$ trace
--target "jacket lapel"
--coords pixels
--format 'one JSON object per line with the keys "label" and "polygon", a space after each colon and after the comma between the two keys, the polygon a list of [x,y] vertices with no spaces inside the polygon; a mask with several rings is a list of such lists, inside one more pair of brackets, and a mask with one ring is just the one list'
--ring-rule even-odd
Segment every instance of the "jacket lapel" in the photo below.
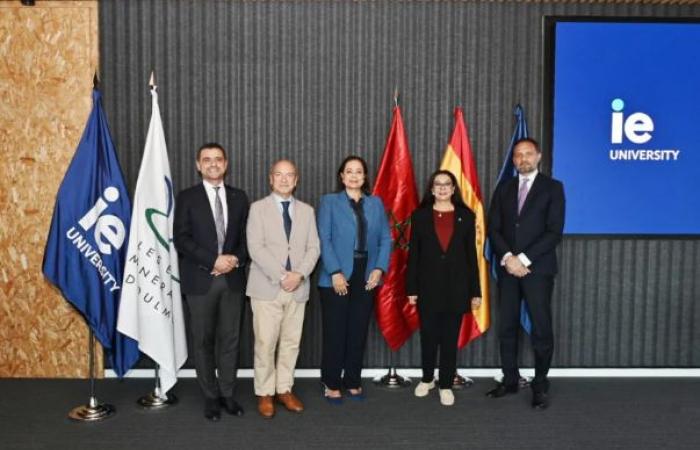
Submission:
{"label": "jacket lapel", "polygon": [[234,234],[233,226],[234,222],[233,209],[234,202],[236,201],[236,196],[233,190],[228,187],[229,186],[224,185],[224,187],[226,194],[227,221],[225,240],[225,244]]}
{"label": "jacket lapel", "polygon": [[518,205],[518,194],[519,179],[517,175],[515,177],[506,182],[504,187],[505,191],[504,200],[505,205],[504,206],[512,217],[518,217],[518,213],[517,209]]}
{"label": "jacket lapel", "polygon": [[198,201],[199,207],[203,210],[202,213],[204,219],[210,227],[212,232],[215,237],[216,235],[216,227],[215,223],[214,216],[206,189],[203,183],[201,182],[198,196],[201,198]]}
{"label": "jacket lapel", "polygon": [[[348,196],[346,195],[345,191],[342,191],[337,194],[337,206],[341,212],[345,215],[348,220],[353,221],[350,223],[355,223],[355,214],[352,209],[350,205]],[[366,208],[364,212],[367,212]]]}
{"label": "jacket lapel", "polygon": [[[283,238],[281,239],[286,239],[286,234],[285,234],[283,218],[282,213],[281,213],[276,200],[271,193],[266,199],[265,206],[265,217],[272,221],[276,225],[274,226],[278,229],[277,234]],[[294,233],[295,226],[294,225],[294,218],[292,218],[292,228],[290,238]]]}
{"label": "jacket lapel", "polygon": [[[530,206],[533,202],[536,197],[542,189],[542,178],[539,173],[535,178],[526,198],[520,213],[521,216],[527,213]],[[517,204],[517,192],[516,194],[516,206]]]}

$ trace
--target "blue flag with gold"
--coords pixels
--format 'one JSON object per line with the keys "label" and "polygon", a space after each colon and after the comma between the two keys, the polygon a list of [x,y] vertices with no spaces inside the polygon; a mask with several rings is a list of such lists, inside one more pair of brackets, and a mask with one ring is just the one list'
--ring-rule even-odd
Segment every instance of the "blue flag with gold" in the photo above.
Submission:
{"label": "blue flag with gold", "polygon": [[[518,175],[517,170],[513,162],[513,148],[515,143],[521,139],[528,138],[529,135],[527,123],[525,117],[524,109],[518,103],[513,112],[516,119],[516,123],[510,143],[505,157],[504,162],[496,182],[496,187]],[[485,244],[484,251],[485,257],[490,263],[492,278],[498,280],[497,269],[498,261],[495,261],[495,256],[489,240],[487,239]],[[532,326],[527,305],[524,301],[521,301],[520,322],[523,329],[530,335]]]}
{"label": "blue flag with gold", "polygon": [[50,230],[44,254],[43,273],[61,292],[65,298],[81,313],[103,347],[108,351],[114,371],[121,377],[135,364],[139,357],[138,345],[134,340],[118,332],[116,328],[130,218],[131,206],[119,164],[101,103],[101,92],[93,89],[93,107],[79,144],[58,191]]}

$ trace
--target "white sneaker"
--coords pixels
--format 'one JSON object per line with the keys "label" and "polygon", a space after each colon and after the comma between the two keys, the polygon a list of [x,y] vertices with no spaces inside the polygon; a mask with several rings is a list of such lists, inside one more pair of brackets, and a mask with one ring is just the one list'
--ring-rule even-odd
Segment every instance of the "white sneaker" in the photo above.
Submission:
{"label": "white sneaker", "polygon": [[440,401],[443,406],[452,406],[454,403],[455,399],[453,393],[451,389],[439,389]]}
{"label": "white sneaker", "polygon": [[434,388],[435,388],[435,382],[434,380],[428,383],[422,382],[421,382],[417,385],[414,391],[414,395],[417,397],[423,397],[427,396],[430,390]]}

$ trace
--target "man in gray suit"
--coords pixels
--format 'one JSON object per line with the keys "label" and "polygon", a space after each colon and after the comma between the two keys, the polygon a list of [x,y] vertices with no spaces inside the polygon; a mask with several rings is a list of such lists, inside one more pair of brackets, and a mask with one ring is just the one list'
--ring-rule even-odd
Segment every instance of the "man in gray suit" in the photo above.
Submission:
{"label": "man in gray suit", "polygon": [[251,261],[246,294],[250,297],[253,314],[254,348],[254,387],[258,402],[258,411],[265,418],[272,418],[275,413],[274,399],[283,404],[289,411],[303,412],[303,404],[292,392],[294,371],[299,350],[306,303],[309,297],[309,277],[319,257],[320,247],[313,207],[292,197],[298,178],[297,168],[290,160],[280,160],[271,167],[269,178],[273,193],[251,205],[247,226],[247,243]]}

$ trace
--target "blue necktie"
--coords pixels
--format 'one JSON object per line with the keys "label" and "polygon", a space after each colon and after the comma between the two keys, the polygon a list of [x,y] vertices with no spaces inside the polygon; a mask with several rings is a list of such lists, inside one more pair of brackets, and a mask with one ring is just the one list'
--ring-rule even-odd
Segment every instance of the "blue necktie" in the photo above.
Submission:
{"label": "blue necktie", "polygon": [[[290,201],[283,201],[281,202],[283,209],[283,220],[286,237],[288,242],[290,237],[291,232],[292,222],[289,212]],[[285,268],[287,271],[291,271],[291,262],[288,256]]]}

